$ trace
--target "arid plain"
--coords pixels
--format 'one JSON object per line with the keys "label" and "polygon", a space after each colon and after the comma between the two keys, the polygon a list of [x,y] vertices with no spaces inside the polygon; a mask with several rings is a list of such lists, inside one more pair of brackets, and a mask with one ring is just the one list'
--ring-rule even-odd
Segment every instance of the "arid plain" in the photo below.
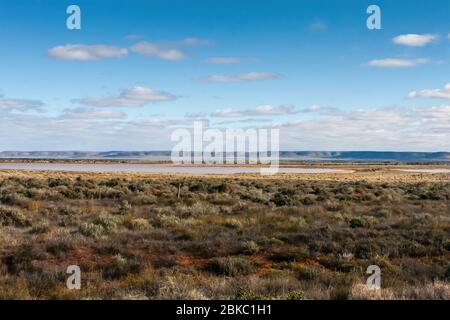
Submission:
{"label": "arid plain", "polygon": [[[446,173],[403,172],[393,169],[450,168],[443,163],[436,166],[364,164],[313,164],[314,167],[340,168],[353,171],[349,173],[288,174],[265,176],[255,174],[215,175],[115,173],[0,170],[0,299],[305,299],[450,299],[450,175]],[[81,270],[82,285],[80,290],[66,289],[66,267],[77,264]],[[369,290],[366,285],[366,267],[377,264],[381,269],[381,290]]]}

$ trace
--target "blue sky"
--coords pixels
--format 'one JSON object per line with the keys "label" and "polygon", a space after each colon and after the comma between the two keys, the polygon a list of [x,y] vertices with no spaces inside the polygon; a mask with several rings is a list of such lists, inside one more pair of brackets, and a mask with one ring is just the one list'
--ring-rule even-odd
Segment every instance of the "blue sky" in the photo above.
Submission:
{"label": "blue sky", "polygon": [[[281,149],[298,150],[388,150],[450,151],[450,76],[450,34],[450,1],[282,1],[103,1],[20,0],[0,3],[0,116],[2,140],[0,150],[138,150],[171,149],[170,132],[176,126],[188,126],[196,117],[216,127],[260,127],[275,126],[281,129]],[[369,30],[366,26],[366,7],[376,3],[381,9],[382,30]],[[66,9],[71,3],[81,7],[82,30],[66,29]]]}

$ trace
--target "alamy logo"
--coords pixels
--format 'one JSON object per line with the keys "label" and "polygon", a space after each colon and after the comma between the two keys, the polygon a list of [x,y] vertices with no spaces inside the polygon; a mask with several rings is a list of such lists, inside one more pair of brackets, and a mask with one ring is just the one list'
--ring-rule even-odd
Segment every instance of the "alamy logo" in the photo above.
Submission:
{"label": "alamy logo", "polygon": [[67,8],[66,13],[71,15],[66,19],[66,25],[69,30],[80,30],[81,28],[81,10],[79,6],[75,5],[71,5]]}
{"label": "alamy logo", "polygon": [[371,30],[380,30],[381,28],[381,10],[379,6],[377,5],[370,5],[367,9],[366,13],[371,15],[367,18],[366,24],[368,29]]}
{"label": "alamy logo", "polygon": [[81,289],[81,271],[79,266],[75,265],[71,265],[67,267],[66,273],[71,275],[67,278],[66,284],[67,288],[72,290],[73,289],[77,289],[77,290]]}
{"label": "alamy logo", "polygon": [[259,169],[262,174],[274,174],[278,172],[279,164],[279,129],[233,129],[229,128],[223,131],[216,129],[211,129],[203,130],[203,124],[199,121],[195,121],[193,128],[193,132],[180,128],[173,131],[171,137],[171,141],[179,142],[172,148],[171,159],[174,164],[256,164],[267,165]]}
{"label": "alamy logo", "polygon": [[379,266],[375,265],[371,265],[367,267],[366,273],[371,275],[367,278],[367,279],[366,283],[369,289],[374,290],[379,290],[381,287],[381,270]]}

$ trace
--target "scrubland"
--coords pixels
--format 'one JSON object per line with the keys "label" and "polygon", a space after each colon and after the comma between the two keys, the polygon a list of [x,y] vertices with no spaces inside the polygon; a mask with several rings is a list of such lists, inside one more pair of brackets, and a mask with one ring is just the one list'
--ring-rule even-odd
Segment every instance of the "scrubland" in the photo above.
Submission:
{"label": "scrubland", "polygon": [[[0,171],[0,299],[450,299],[450,180],[448,174],[419,174],[358,168],[354,174],[307,174],[264,177],[255,175],[213,176],[114,174]],[[366,267],[373,264],[380,266],[382,273],[382,290],[369,290],[366,285]],[[80,290],[66,289],[66,267],[77,264],[81,269],[82,286]]]}

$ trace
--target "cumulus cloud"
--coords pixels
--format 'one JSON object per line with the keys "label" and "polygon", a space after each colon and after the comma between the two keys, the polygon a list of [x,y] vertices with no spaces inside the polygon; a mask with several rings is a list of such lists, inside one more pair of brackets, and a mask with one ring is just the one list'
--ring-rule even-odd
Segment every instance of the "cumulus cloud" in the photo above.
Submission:
{"label": "cumulus cloud", "polygon": [[265,105],[261,105],[250,109],[245,112],[248,115],[256,116],[259,115],[282,115],[291,114],[295,113],[294,108],[293,106],[288,106],[284,105],[278,106]]}
{"label": "cumulus cloud", "polygon": [[48,52],[51,57],[57,59],[64,60],[87,61],[93,61],[112,58],[119,58],[124,57],[128,55],[128,50],[124,48],[119,48],[114,46],[102,45],[95,45],[73,44],[66,44],[68,45],[59,46],[51,48]]}
{"label": "cumulus cloud", "polygon": [[[450,99],[450,83],[448,83],[441,89],[427,89],[419,91],[412,91],[408,94],[408,98],[431,98],[446,99]],[[448,115],[449,117],[450,119],[450,115]]]}
{"label": "cumulus cloud", "polygon": [[235,109],[229,108],[222,108],[214,111],[211,115],[213,117],[223,117],[221,118],[230,117],[240,117],[244,116],[244,113],[241,111]]}
{"label": "cumulus cloud", "polygon": [[[450,131],[450,123],[448,117],[450,110],[450,105],[432,106],[434,107],[406,108],[390,108],[340,109],[340,113],[330,114],[319,114],[315,119],[297,119],[276,123],[256,122],[251,126],[255,129],[273,127],[280,128],[280,150],[363,150],[424,151],[449,151]],[[155,117],[126,119],[99,119],[95,122],[91,119],[65,118],[32,113],[18,114],[11,113],[0,119],[0,135],[7,137],[1,141],[0,149],[38,150],[43,148],[56,150],[169,150],[174,143],[169,140],[174,127],[188,127],[192,125],[192,119],[166,119]],[[240,119],[231,119],[219,125],[229,124],[238,127]],[[241,125],[248,129],[249,119],[245,118]],[[259,118],[254,121],[267,119]]]}
{"label": "cumulus cloud", "polygon": [[229,108],[224,108],[215,110],[211,115],[212,117],[231,118],[235,117],[252,116],[272,116],[281,115],[292,114],[296,113],[293,106],[286,106],[282,105],[280,106],[262,105],[256,107],[245,110],[240,110]]}
{"label": "cumulus cloud", "polygon": [[213,43],[207,40],[190,37],[192,38],[186,38],[180,41],[174,42],[172,42],[173,45],[188,46],[209,46],[213,45]]}
{"label": "cumulus cloud", "polygon": [[218,122],[217,124],[221,126],[227,125],[242,124],[249,125],[247,124],[256,123],[266,123],[271,122],[271,119],[263,118],[246,118],[242,119],[235,119]]}
{"label": "cumulus cloud", "polygon": [[282,149],[301,150],[370,150],[383,151],[387,150],[404,151],[449,151],[450,131],[450,123],[448,119],[450,106],[437,106],[429,108],[374,108],[360,109],[348,111],[342,109],[338,114],[325,115],[318,118],[305,120],[294,120],[280,123],[276,125],[280,130],[281,143],[286,145]]}
{"label": "cumulus cloud", "polygon": [[372,67],[387,68],[398,68],[413,67],[415,66],[429,63],[429,59],[405,59],[391,58],[388,58],[384,59],[372,60],[365,64]]}
{"label": "cumulus cloud", "polygon": [[438,39],[438,36],[430,34],[403,34],[405,35],[400,35],[393,38],[393,42],[396,44],[401,45],[413,47],[422,47],[427,45]]}
{"label": "cumulus cloud", "polygon": [[222,65],[233,64],[240,64],[244,62],[243,59],[236,57],[210,57],[212,58],[205,59],[204,62],[208,64],[218,64]]}
{"label": "cumulus cloud", "polygon": [[180,47],[193,46],[207,46],[212,44],[209,41],[196,38],[186,38],[179,41],[167,41],[156,43],[155,42],[141,41],[132,46],[131,46],[130,50],[135,53],[145,56],[157,57],[164,60],[175,61],[185,59],[186,56],[184,52],[179,49]]}
{"label": "cumulus cloud", "polygon": [[414,110],[422,115],[423,115],[423,121],[428,122],[438,122],[447,123],[447,125],[450,129],[449,117],[450,119],[450,105],[442,105],[440,106],[434,106],[429,108],[421,109],[416,109]]}
{"label": "cumulus cloud", "polygon": [[169,60],[173,61],[185,59],[185,54],[181,51],[177,49],[169,48],[164,48],[160,45],[144,41],[141,41],[130,48],[132,52],[138,53],[138,54],[146,56],[152,56],[160,58],[164,60]]}
{"label": "cumulus cloud", "polygon": [[213,75],[205,78],[201,80],[204,82],[249,82],[261,80],[277,79],[281,78],[281,74],[270,72],[251,72],[247,73],[233,75]]}
{"label": "cumulus cloud", "polygon": [[145,87],[137,86],[132,88],[126,89],[121,92],[119,96],[115,97],[87,98],[77,99],[73,101],[89,106],[98,107],[142,107],[148,104],[152,103],[175,100],[176,98],[175,96],[166,92],[162,91],[158,91]]}
{"label": "cumulus cloud", "polygon": [[336,108],[328,107],[323,107],[316,105],[312,105],[308,107],[301,109],[300,112],[305,113],[336,113],[340,111]]}
{"label": "cumulus cloud", "polygon": [[40,111],[44,103],[38,100],[26,99],[7,99],[1,98],[0,101],[0,112],[8,112],[15,111],[24,112],[32,110],[36,111]]}
{"label": "cumulus cloud", "polygon": [[204,112],[194,112],[192,113],[188,113],[184,116],[187,118],[194,119],[203,118],[207,116],[208,115]]}
{"label": "cumulus cloud", "polygon": [[78,119],[91,120],[112,119],[124,119],[128,116],[124,112],[115,110],[109,110],[90,108],[85,108],[79,107],[81,108],[65,109],[63,113],[60,117],[62,119]]}

